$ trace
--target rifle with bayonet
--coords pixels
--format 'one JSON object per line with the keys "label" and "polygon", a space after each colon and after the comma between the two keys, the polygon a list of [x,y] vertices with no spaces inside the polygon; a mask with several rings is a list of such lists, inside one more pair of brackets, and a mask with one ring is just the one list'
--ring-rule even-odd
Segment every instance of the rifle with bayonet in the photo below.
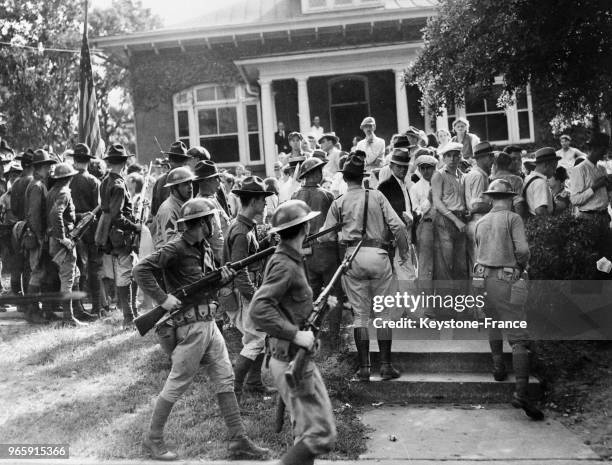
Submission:
{"label": "rifle with bayonet", "polygon": [[[314,302],[312,311],[301,329],[305,331],[311,331],[317,336],[329,311],[330,305],[328,300],[334,288],[341,277],[349,268],[352,262],[362,246],[363,239],[357,245],[350,255],[346,256],[327,285]],[[303,375],[307,363],[309,359],[310,351],[304,348],[300,348],[294,358],[289,364],[288,368],[284,375],[288,386],[293,389],[297,386]],[[280,397],[277,404],[276,423],[276,432],[280,432],[283,426],[285,405]]]}
{"label": "rifle with bayonet", "polygon": [[[182,306],[175,310],[169,312],[160,306],[158,306],[148,312],[141,315],[134,319],[134,323],[142,337],[154,327],[159,327],[174,316],[183,310]],[[210,290],[221,286],[221,271],[219,269],[207,274],[198,281],[175,290],[172,294],[180,300],[188,299],[193,295],[206,290]],[[270,247],[264,250],[239,261],[227,264],[227,267],[236,271],[258,261],[262,260],[275,253],[276,247]],[[325,234],[332,232],[336,228],[334,227],[311,235],[306,238],[305,244]]]}

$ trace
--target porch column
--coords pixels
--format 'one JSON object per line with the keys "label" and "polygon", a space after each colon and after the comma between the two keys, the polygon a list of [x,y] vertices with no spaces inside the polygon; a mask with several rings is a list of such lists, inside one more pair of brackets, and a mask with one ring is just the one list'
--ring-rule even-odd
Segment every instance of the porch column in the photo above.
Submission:
{"label": "porch column", "polygon": [[307,87],[307,83],[308,77],[296,77],[297,84],[298,102],[298,111],[300,132],[306,137],[310,129],[311,125],[308,91]]}
{"label": "porch column", "polygon": [[274,103],[271,89],[272,81],[268,79],[260,79],[259,82],[261,90],[261,102],[263,142],[265,168],[267,176],[272,176],[274,172],[274,164],[277,158],[274,136],[275,129],[273,113],[273,107]]}
{"label": "porch column", "polygon": [[426,103],[424,106],[424,131],[427,133],[435,132],[435,129],[432,124],[432,118],[430,106]]}
{"label": "porch column", "polygon": [[404,133],[408,128],[410,124],[409,119],[407,99],[406,88],[403,81],[403,76],[404,74],[402,69],[394,69],[395,79],[396,106],[397,118],[397,123],[398,133]]}
{"label": "porch column", "polygon": [[448,114],[446,108],[442,108],[442,114],[436,117],[436,131],[440,129],[445,129],[449,132],[448,121]]}

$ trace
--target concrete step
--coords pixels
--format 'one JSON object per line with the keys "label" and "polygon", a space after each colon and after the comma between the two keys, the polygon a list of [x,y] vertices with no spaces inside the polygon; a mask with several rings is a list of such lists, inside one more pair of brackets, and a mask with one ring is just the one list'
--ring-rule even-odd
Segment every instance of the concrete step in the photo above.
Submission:
{"label": "concrete step", "polygon": [[[351,380],[352,395],[356,397],[359,403],[374,403],[378,402],[395,403],[456,403],[463,404],[506,403],[511,400],[514,389],[515,378],[511,373],[507,380],[502,382],[495,382],[491,374],[485,373],[466,373],[450,372],[438,373],[412,372],[402,373],[400,378],[388,381],[381,381],[377,371],[372,371],[371,381],[367,384]],[[529,386],[529,393],[532,398],[540,398],[542,393],[539,381],[532,377]]]}

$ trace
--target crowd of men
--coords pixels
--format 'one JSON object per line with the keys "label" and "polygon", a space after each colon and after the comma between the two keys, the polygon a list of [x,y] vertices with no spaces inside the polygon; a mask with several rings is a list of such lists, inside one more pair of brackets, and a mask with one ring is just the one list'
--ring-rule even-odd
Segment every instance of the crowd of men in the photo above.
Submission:
{"label": "crowd of men", "polygon": [[[39,325],[56,319],[60,304],[63,323],[78,326],[107,314],[114,298],[121,311],[123,328],[131,329],[134,317],[158,304],[168,311],[182,309],[156,331],[162,347],[171,357],[173,366],[155,407],[144,446],[155,459],[177,459],[163,441],[163,429],[172,407],[193,381],[200,364],[205,364],[229,432],[229,448],[233,455],[260,458],[268,453],[248,439],[237,406],[244,392],[261,395],[270,391],[260,376],[267,352],[274,383],[291,415],[296,443],[281,460],[286,464],[309,463],[333,446],[336,434],[330,402],[320,375],[311,359],[301,386],[288,386],[284,373],[299,348],[313,349],[314,334],[302,327],[312,309],[312,301],[330,281],[343,257],[361,247],[336,290],[327,324],[332,350],[339,350],[343,307],[353,312],[353,334],[358,354],[357,382],[369,382],[371,375],[369,331],[373,297],[392,293],[399,287],[431,293],[469,292],[473,277],[487,290],[487,314],[506,320],[524,319],[524,307],[515,297],[530,258],[524,223],[533,217],[552,215],[568,209],[576,216],[590,218],[600,231],[610,231],[608,210],[612,179],[602,164],[609,148],[609,136],[596,132],[587,145],[587,155],[572,148],[566,135],[560,152],[545,146],[528,158],[517,145],[498,150],[469,131],[469,121],[459,117],[453,124],[454,137],[444,130],[428,135],[413,126],[387,144],[376,133],[376,120],[368,115],[360,126],[365,136],[345,153],[333,132],[308,139],[296,131],[287,135],[287,153],[281,153],[272,178],[260,179],[239,166],[233,174],[219,168],[205,147],[187,147],[178,140],[145,170],[121,144],[111,144],[101,161],[81,142],[59,159],[42,148],[15,153],[5,139],[0,139],[0,181],[3,229],[2,262],[11,274],[11,292],[19,295],[88,289],[91,311],[74,299],[61,304],[44,302],[20,306],[28,322]],[[544,416],[528,398],[530,338],[525,330],[509,330],[506,335],[512,347],[517,386],[512,403],[537,421]],[[392,334],[390,328],[377,328],[381,379],[390,380],[401,376],[392,363]],[[222,269],[223,284],[182,301],[172,293],[216,269]],[[241,332],[243,347],[233,367],[221,332],[228,321]],[[495,380],[506,380],[500,331],[489,332]],[[273,257],[236,271],[226,266],[276,244]],[[329,229],[328,233],[307,244],[303,242],[308,233]],[[427,318],[450,317],[428,308]]]}

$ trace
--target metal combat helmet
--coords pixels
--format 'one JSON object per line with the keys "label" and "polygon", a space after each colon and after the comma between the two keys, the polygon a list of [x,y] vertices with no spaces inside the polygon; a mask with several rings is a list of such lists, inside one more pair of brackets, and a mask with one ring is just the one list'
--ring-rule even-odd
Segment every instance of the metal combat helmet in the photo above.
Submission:
{"label": "metal combat helmet", "polygon": [[195,179],[195,176],[188,167],[178,167],[169,172],[166,180],[165,188],[192,181]]}
{"label": "metal combat helmet", "polygon": [[215,214],[216,210],[215,205],[211,200],[203,198],[196,198],[186,201],[181,208],[181,218],[176,222],[179,223]]}
{"label": "metal combat helmet", "polygon": [[74,170],[70,164],[66,163],[60,163],[55,165],[50,176],[53,179],[61,179],[69,177],[76,175],[79,171]]}
{"label": "metal combat helmet", "polygon": [[271,219],[272,228],[269,231],[269,233],[275,233],[306,222],[319,215],[320,211],[312,211],[308,205],[303,200],[289,200],[280,205],[274,212]]}
{"label": "metal combat helmet", "polygon": [[301,166],[299,171],[298,180],[301,180],[308,173],[319,167],[321,167],[328,163],[324,161],[319,158],[311,157],[304,161]]}
{"label": "metal combat helmet", "polygon": [[487,190],[482,193],[495,197],[505,197],[517,195],[513,190],[512,186],[507,180],[501,179],[496,179],[490,183],[488,190]]}

